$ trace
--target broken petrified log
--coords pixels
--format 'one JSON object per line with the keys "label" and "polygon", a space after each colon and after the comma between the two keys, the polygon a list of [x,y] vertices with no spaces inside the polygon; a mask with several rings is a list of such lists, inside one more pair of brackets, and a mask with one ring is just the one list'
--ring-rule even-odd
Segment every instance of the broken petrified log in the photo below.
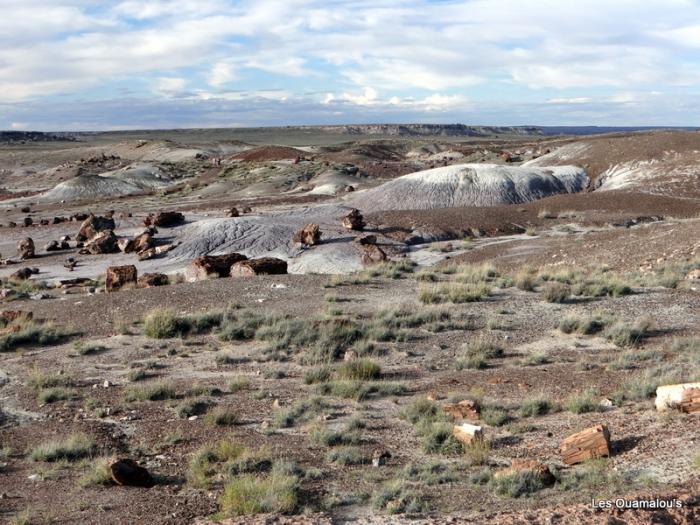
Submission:
{"label": "broken petrified log", "polygon": [[105,289],[108,292],[116,291],[124,287],[125,285],[130,284],[135,285],[137,282],[137,268],[133,265],[127,265],[123,266],[116,266],[108,267],[106,272]]}
{"label": "broken petrified log", "polygon": [[38,268],[32,268],[26,267],[18,270],[10,275],[10,279],[17,280],[27,280],[33,275],[39,273]]}
{"label": "broken petrified log", "polygon": [[523,459],[516,459],[518,458],[512,460],[511,466],[498,470],[494,473],[494,477],[497,478],[510,476],[515,474],[526,473],[534,474],[540,480],[544,486],[548,486],[554,484],[555,478],[549,469],[547,465],[535,460]]}
{"label": "broken petrified log", "polygon": [[378,246],[374,244],[368,244],[362,245],[360,245],[362,253],[361,256],[361,261],[363,265],[370,265],[379,263],[384,262],[388,260],[386,253]]}
{"label": "broken petrified log", "polygon": [[361,231],[364,229],[365,225],[364,219],[361,213],[358,209],[353,209],[342,219],[341,223],[343,227],[350,230]]}
{"label": "broken petrified log", "polygon": [[693,414],[700,413],[700,388],[691,388],[685,390],[682,395],[681,400],[678,402],[677,407],[681,412],[686,413]]}
{"label": "broken petrified log", "polygon": [[691,389],[700,390],[700,382],[696,382],[692,383],[689,383],[659,386],[656,391],[656,395],[655,406],[658,411],[664,411],[670,408],[678,408],[678,404],[683,400],[686,391]]}
{"label": "broken petrified log", "polygon": [[302,228],[293,234],[293,242],[307,246],[315,245],[319,243],[322,234],[318,225],[316,224],[310,223],[304,225]]}
{"label": "broken petrified log", "polygon": [[158,212],[155,216],[149,216],[143,223],[147,226],[166,227],[171,227],[179,225],[185,222],[185,218],[182,213],[173,211]]}
{"label": "broken petrified log", "polygon": [[169,284],[169,279],[167,275],[162,273],[146,273],[138,277],[137,283],[137,287],[142,288],[148,288],[167,285]]}
{"label": "broken petrified log", "polygon": [[270,257],[261,258],[241,261],[233,264],[230,269],[230,277],[249,277],[257,275],[274,275],[287,273],[287,262],[281,259]]}
{"label": "broken petrified log", "polygon": [[33,239],[29,237],[21,240],[17,242],[17,248],[18,254],[21,259],[27,259],[35,257],[35,247]]}
{"label": "broken petrified log", "polygon": [[100,232],[83,245],[79,253],[82,254],[103,254],[118,253],[120,250],[118,244],[118,239],[112,230]]}
{"label": "broken petrified log", "polygon": [[112,479],[117,485],[131,486],[148,488],[154,486],[154,481],[147,469],[141,466],[133,460],[129,459],[119,459],[112,462],[109,467]]}
{"label": "broken petrified log", "polygon": [[175,243],[171,244],[163,245],[155,247],[152,247],[137,253],[139,260],[146,260],[151,259],[157,256],[168,252],[178,246],[179,243]]}
{"label": "broken petrified log", "polygon": [[564,463],[570,465],[582,462],[586,460],[610,456],[610,434],[607,427],[601,424],[584,430],[568,437],[561,442],[560,447],[560,452]]}
{"label": "broken petrified log", "polygon": [[232,253],[223,255],[210,255],[204,256],[194,259],[185,272],[185,279],[190,282],[202,280],[214,277],[229,277],[231,268],[236,263],[242,261],[247,260],[247,257],[238,253]]}
{"label": "broken petrified log", "polygon": [[447,404],[442,407],[443,411],[454,419],[463,419],[475,421],[479,421],[480,411],[479,405],[476,401],[470,400],[463,400],[454,404]]}
{"label": "broken petrified log", "polygon": [[115,229],[115,221],[110,217],[101,217],[90,214],[82,223],[76,237],[76,241],[83,242],[96,236],[100,232]]}
{"label": "broken petrified log", "polygon": [[150,231],[145,231],[132,239],[119,239],[118,244],[121,251],[125,253],[130,253],[134,252],[139,253],[150,249],[153,245],[153,237]]}
{"label": "broken petrified log", "polygon": [[462,423],[464,424],[453,426],[453,435],[457,440],[466,445],[468,445],[477,440],[483,440],[482,426],[473,425],[468,423]]}

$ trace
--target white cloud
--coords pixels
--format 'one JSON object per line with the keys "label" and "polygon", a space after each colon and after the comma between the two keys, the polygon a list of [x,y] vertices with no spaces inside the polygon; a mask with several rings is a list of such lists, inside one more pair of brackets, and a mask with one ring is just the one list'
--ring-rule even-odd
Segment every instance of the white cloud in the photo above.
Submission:
{"label": "white cloud", "polygon": [[590,97],[558,97],[556,98],[552,98],[545,101],[549,104],[563,104],[567,105],[576,104],[585,104],[591,102],[593,99]]}
{"label": "white cloud", "polygon": [[166,77],[162,77],[157,79],[155,87],[155,92],[165,96],[173,96],[183,91],[187,82],[184,78]]}
{"label": "white cloud", "polygon": [[208,77],[208,84],[214,87],[218,87],[228,83],[235,79],[236,77],[235,71],[233,65],[225,61],[221,61],[213,65]]}

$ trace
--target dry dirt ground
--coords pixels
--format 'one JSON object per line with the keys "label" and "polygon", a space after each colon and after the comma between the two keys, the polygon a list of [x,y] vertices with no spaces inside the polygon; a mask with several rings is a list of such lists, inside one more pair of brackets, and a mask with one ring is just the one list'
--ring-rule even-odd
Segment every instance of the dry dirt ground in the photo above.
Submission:
{"label": "dry dirt ground", "polygon": [[[321,523],[700,523],[700,415],[654,409],[656,385],[700,380],[700,204],[697,172],[687,169],[700,147],[700,134],[670,132],[575,138],[515,137],[499,139],[304,136],[261,138],[258,131],[249,136],[210,132],[97,134],[74,142],[0,145],[0,244],[3,311],[30,312],[34,320],[0,324],[0,518],[10,523],[102,524]],[[348,274],[291,274],[185,282],[176,277],[190,261],[166,258],[138,262],[134,254],[80,256],[75,248],[46,254],[45,243],[78,232],[78,221],[41,226],[41,218],[113,210],[119,236],[135,235],[147,213],[166,209],[183,211],[188,224],[158,231],[160,244],[186,238],[187,228],[213,218],[224,219],[232,205],[263,217],[345,201],[347,189],[328,195],[309,194],[319,176],[360,191],[409,172],[463,162],[504,163],[504,152],[526,162],[568,147],[553,163],[586,167],[592,182],[586,191],[504,206],[365,213],[369,232],[376,234],[393,261]],[[150,162],[172,179],[170,188],[121,197],[44,203],[34,197],[77,175],[111,170],[136,162]],[[600,423],[611,433],[610,456],[576,465],[564,465],[558,444],[569,435]],[[654,171],[612,191],[597,191],[595,181],[612,166],[653,159],[683,167],[672,178],[673,191],[662,190],[667,178]],[[135,264],[139,271],[164,271],[172,277],[169,286],[104,293],[100,277],[113,264]],[[451,437],[452,425],[441,406],[464,399],[478,402],[484,441],[465,447]],[[133,458],[155,478],[151,489],[112,483],[104,468],[111,458]],[[516,459],[534,459],[548,466],[556,481],[545,486],[527,475],[497,476]],[[637,501],[661,499],[680,503],[673,509],[594,509],[590,503],[613,498]],[[18,262],[15,244],[26,236],[35,239],[37,258]],[[20,283],[9,275],[28,265],[40,272]],[[83,286],[59,286],[68,277],[94,279]],[[371,465],[376,451],[391,454],[382,466]],[[79,259],[72,273],[62,266],[67,256]],[[303,251],[306,257],[324,249],[323,244]],[[351,243],[353,235],[326,243]]]}

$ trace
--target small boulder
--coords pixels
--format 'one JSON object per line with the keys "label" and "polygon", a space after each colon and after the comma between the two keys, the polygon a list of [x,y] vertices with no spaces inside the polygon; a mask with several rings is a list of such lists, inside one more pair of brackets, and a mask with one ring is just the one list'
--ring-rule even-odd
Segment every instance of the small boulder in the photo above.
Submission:
{"label": "small boulder", "polygon": [[137,282],[137,268],[133,265],[127,265],[123,266],[114,266],[108,267],[106,272],[105,289],[108,292],[116,291],[124,287],[125,285],[130,284],[135,285]]}
{"label": "small boulder", "polygon": [[185,272],[185,277],[187,281],[192,282],[208,279],[214,277],[226,277],[230,276],[231,267],[236,263],[247,259],[247,257],[238,253],[232,253],[223,255],[210,255],[204,256],[194,259]]}
{"label": "small boulder", "polygon": [[549,469],[547,465],[535,460],[523,459],[516,459],[518,458],[512,460],[511,466],[499,470],[494,473],[494,477],[497,478],[510,476],[514,474],[527,473],[534,474],[541,481],[544,486],[550,486],[555,483],[555,478]]}
{"label": "small boulder", "polygon": [[169,284],[169,279],[167,275],[162,273],[146,273],[138,277],[137,284],[138,288],[148,288],[167,285]]}
{"label": "small boulder", "polygon": [[33,225],[33,219],[30,217],[25,217],[23,220],[23,224],[25,227],[29,227]]}
{"label": "small boulder", "polygon": [[235,218],[235,217],[239,217],[240,214],[237,208],[236,207],[232,207],[229,211],[228,213],[228,217]]}
{"label": "small boulder", "polygon": [[483,434],[481,426],[474,425],[467,423],[462,424],[453,427],[453,435],[457,440],[466,445],[470,444],[474,441],[483,439]]}
{"label": "small boulder", "polygon": [[29,259],[35,257],[35,247],[33,239],[29,237],[21,240],[17,243],[17,248],[18,254],[21,259]]}
{"label": "small boulder", "polygon": [[240,261],[233,264],[230,269],[230,277],[249,277],[257,275],[274,275],[287,273],[287,262],[281,259],[269,257]]}
{"label": "small boulder", "polygon": [[51,240],[45,247],[45,251],[50,252],[64,250],[69,248],[69,246],[67,242],[63,241],[60,242],[55,240]]}
{"label": "small boulder", "polygon": [[449,415],[454,419],[478,421],[480,414],[480,409],[479,404],[475,401],[467,399],[454,404],[447,404],[442,407],[443,412]]}
{"label": "small boulder", "polygon": [[10,279],[19,280],[27,280],[33,275],[39,272],[37,268],[30,268],[26,267],[18,270],[10,275]]}
{"label": "small boulder", "polygon": [[99,233],[84,244],[82,249],[80,251],[81,254],[103,254],[118,253],[120,250],[118,244],[118,239],[112,230]]}
{"label": "small boulder", "polygon": [[145,226],[167,227],[171,227],[179,225],[185,222],[185,218],[183,214],[179,212],[173,211],[167,211],[163,212],[160,212],[152,218],[152,223]]}
{"label": "small boulder", "polygon": [[93,238],[100,232],[111,230],[115,230],[115,221],[110,217],[103,217],[90,214],[81,224],[76,240],[83,242]]}
{"label": "small boulder", "polygon": [[364,229],[365,225],[364,219],[361,213],[358,209],[353,209],[342,219],[341,223],[343,227],[350,230],[361,231]]}
{"label": "small boulder", "polygon": [[310,246],[318,244],[322,234],[318,225],[316,224],[310,223],[305,225],[293,235],[293,242],[300,244],[307,246]]}
{"label": "small boulder", "polygon": [[361,261],[363,265],[370,265],[379,263],[384,262],[388,260],[386,253],[377,245],[372,244],[370,245],[361,245],[362,252],[361,257]]}
{"label": "small boulder", "polygon": [[364,236],[356,238],[354,242],[355,242],[361,245],[374,245],[377,243],[377,239],[376,235],[364,235]]}
{"label": "small boulder", "polygon": [[117,485],[128,486],[143,487],[148,488],[152,487],[155,483],[151,475],[146,468],[139,465],[136,461],[129,459],[119,459],[112,462],[109,467],[112,479]]}

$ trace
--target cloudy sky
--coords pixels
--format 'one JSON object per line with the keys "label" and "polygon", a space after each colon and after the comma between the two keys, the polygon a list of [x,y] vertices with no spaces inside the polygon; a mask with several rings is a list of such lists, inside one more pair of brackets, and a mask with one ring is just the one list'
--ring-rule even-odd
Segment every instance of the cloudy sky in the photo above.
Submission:
{"label": "cloudy sky", "polygon": [[497,125],[700,125],[700,0],[256,0],[0,0],[0,129],[74,130],[388,122],[456,122]]}

